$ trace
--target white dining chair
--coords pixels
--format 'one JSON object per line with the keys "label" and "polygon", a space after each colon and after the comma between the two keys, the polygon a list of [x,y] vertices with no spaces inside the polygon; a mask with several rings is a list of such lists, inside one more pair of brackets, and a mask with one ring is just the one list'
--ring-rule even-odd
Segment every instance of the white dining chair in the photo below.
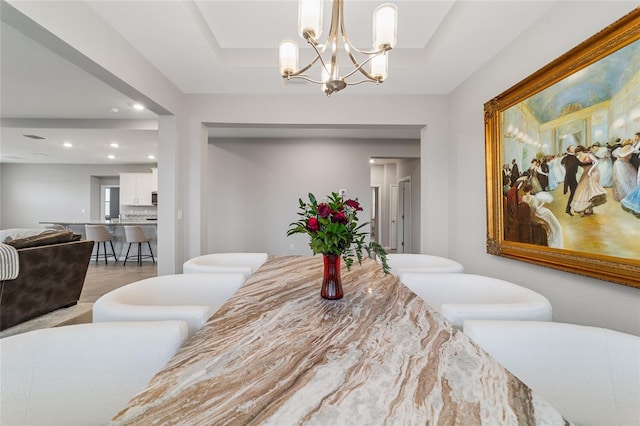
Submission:
{"label": "white dining chair", "polygon": [[188,336],[187,325],[181,321],[113,323],[71,325],[37,330],[11,336],[0,339],[0,378],[0,425],[48,425],[92,425],[107,424],[127,403],[136,393],[140,392],[181,346]]}
{"label": "white dining chair", "polygon": [[187,274],[194,273],[238,272],[244,273],[247,279],[268,259],[268,253],[214,253],[195,257],[184,262],[183,267],[183,273]]}
{"label": "white dining chair", "polygon": [[199,330],[212,315],[242,286],[246,279],[243,273],[236,272],[223,272],[214,274],[210,273],[164,275],[145,279],[128,284],[111,291],[100,297],[93,305],[93,322],[169,320],[181,320],[187,323],[190,335]]}
{"label": "white dining chair", "polygon": [[447,258],[438,256],[423,254],[393,253],[387,254],[387,261],[391,269],[392,274],[398,276],[403,272],[446,273],[460,273],[464,272],[464,268],[462,264],[454,260]]}
{"label": "white dining chair", "polygon": [[465,320],[474,319],[486,319],[552,321],[552,307],[547,298],[534,291],[510,282],[495,278],[472,274],[456,273],[432,273],[404,272],[399,277],[400,281],[434,309],[439,312],[455,326],[461,329]]}
{"label": "white dining chair", "polygon": [[[91,225],[87,224],[85,227],[85,231],[86,239],[94,241],[96,246],[96,262],[97,264],[100,253],[100,245],[102,242],[103,248],[103,252],[105,264],[108,263],[107,258],[108,256],[112,256],[117,263],[117,257],[113,246],[112,237],[104,225]],[[106,242],[109,242],[111,249],[112,254],[107,254]]]}
{"label": "white dining chair", "polygon": [[545,400],[561,412],[566,419],[578,425],[627,426],[640,425],[640,337],[602,328],[552,322],[468,320],[464,325],[464,333]]}

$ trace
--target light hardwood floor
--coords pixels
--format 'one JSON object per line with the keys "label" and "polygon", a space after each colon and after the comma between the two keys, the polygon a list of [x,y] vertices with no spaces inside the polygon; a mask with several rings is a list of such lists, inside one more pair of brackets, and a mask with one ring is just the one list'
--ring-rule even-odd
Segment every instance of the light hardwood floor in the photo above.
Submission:
{"label": "light hardwood floor", "polygon": [[133,282],[150,277],[157,276],[157,265],[150,262],[143,262],[143,266],[138,266],[136,262],[128,262],[125,267],[121,261],[115,263],[111,261],[106,265],[102,262],[91,261],[89,267],[82,292],[80,298],[79,303],[93,303],[101,296],[114,289]]}
{"label": "light hardwood floor", "polygon": [[111,259],[107,265],[103,262],[96,263],[93,259],[89,265],[82,292],[78,304],[67,308],[57,310],[0,332],[0,338],[29,331],[40,329],[72,324],[87,323],[92,321],[91,311],[93,303],[101,296],[112,290],[141,279],[157,276],[157,265],[150,262],[143,262],[143,266],[138,266],[136,262],[128,262],[125,267],[121,261],[114,263]]}

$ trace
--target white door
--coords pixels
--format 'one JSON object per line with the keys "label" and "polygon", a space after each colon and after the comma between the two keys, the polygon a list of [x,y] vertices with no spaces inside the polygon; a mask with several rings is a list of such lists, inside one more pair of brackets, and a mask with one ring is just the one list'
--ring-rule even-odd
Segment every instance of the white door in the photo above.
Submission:
{"label": "white door", "polygon": [[397,249],[398,232],[398,212],[399,190],[398,185],[390,185],[390,197],[389,232],[389,247],[392,251]]}
{"label": "white door", "polygon": [[379,187],[375,186],[376,187],[371,187],[372,194],[371,218],[370,223],[370,237],[371,241],[380,243],[379,230]]}
{"label": "white door", "polygon": [[411,252],[411,181],[399,181],[398,224],[398,251],[402,253],[407,253]]}

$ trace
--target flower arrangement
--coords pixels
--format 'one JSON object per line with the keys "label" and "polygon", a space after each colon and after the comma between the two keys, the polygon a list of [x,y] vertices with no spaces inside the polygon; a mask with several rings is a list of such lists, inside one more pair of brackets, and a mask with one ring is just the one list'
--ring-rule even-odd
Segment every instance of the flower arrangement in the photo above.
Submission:
{"label": "flower arrangement", "polygon": [[385,273],[389,273],[390,269],[387,262],[386,253],[381,245],[373,241],[366,243],[365,239],[368,233],[360,231],[368,222],[358,224],[357,212],[363,210],[358,201],[351,199],[345,200],[337,193],[333,193],[320,203],[312,193],[308,193],[309,203],[299,199],[299,206],[301,219],[290,224],[287,236],[299,233],[309,234],[310,240],[310,247],[314,254],[331,254],[341,256],[349,271],[356,256],[359,264],[362,264],[363,250],[371,257],[372,252],[379,256]]}

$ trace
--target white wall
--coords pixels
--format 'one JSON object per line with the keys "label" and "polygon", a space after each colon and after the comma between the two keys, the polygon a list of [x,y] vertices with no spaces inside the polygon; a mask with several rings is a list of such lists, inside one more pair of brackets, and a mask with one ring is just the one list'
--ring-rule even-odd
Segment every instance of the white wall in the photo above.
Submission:
{"label": "white wall", "polygon": [[92,199],[92,190],[99,190],[99,185],[96,186],[96,176],[118,176],[120,172],[148,172],[151,165],[94,165],[20,164],[3,163],[0,172],[1,192],[0,229],[17,228],[40,228],[39,221],[90,221],[92,217],[92,208],[100,208]]}
{"label": "white wall", "polygon": [[640,289],[628,287],[487,254],[485,249],[486,233],[485,193],[483,104],[627,13],[635,6],[635,2],[560,2],[551,12],[485,66],[451,95],[450,122],[453,166],[451,171],[452,191],[456,192],[453,223],[457,226],[457,235],[451,235],[457,259],[464,264],[466,272],[493,276],[525,285],[545,295],[552,303],[554,320],[603,327],[640,335]]}
{"label": "white wall", "polygon": [[298,220],[298,198],[306,200],[309,191],[319,198],[346,188],[348,198],[358,198],[365,210],[359,215],[361,222],[367,222],[371,212],[371,177],[369,160],[370,156],[416,157],[420,147],[416,140],[306,139],[211,139],[209,146],[209,194],[208,201],[209,251],[261,251],[276,255],[299,254],[310,254],[307,237],[303,235],[285,237],[289,224]]}

